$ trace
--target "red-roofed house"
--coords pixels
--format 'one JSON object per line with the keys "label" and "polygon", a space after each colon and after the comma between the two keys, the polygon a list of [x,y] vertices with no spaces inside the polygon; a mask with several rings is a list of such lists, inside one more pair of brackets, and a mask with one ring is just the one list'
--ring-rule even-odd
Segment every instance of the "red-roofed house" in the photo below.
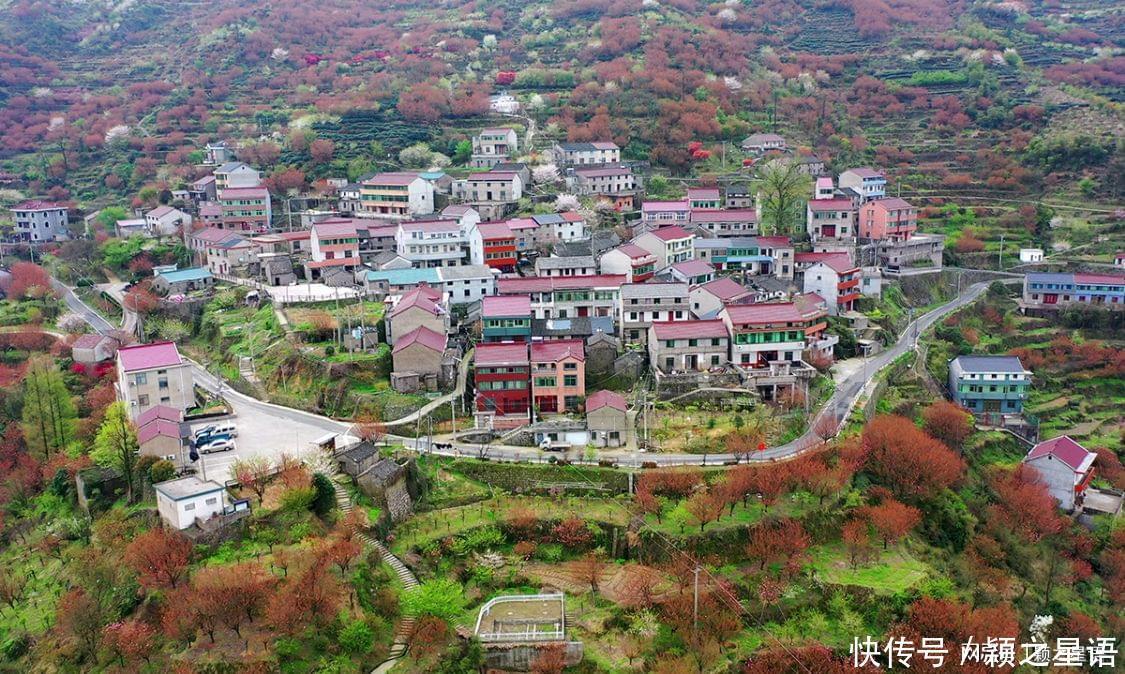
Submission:
{"label": "red-roofed house", "polygon": [[597,316],[616,316],[622,286],[625,282],[625,275],[600,275],[592,276],[514,277],[497,279],[497,293],[501,295],[530,295],[534,318],[540,319]]}
{"label": "red-roofed house", "polygon": [[726,303],[737,303],[751,297],[753,293],[730,277],[722,277],[710,282],[691,288],[689,293],[692,312],[698,317],[707,317],[714,316]]}
{"label": "red-roofed house", "polygon": [[72,359],[76,362],[88,366],[92,366],[114,358],[118,344],[116,339],[95,333],[82,335],[71,345],[72,351]]}
{"label": "red-roofed house", "polygon": [[1061,508],[1069,511],[1081,506],[1086,490],[1095,473],[1093,465],[1097,455],[1087,450],[1068,436],[1061,436],[1039,443],[1030,450],[1023,462],[1036,471],[1052,496],[1058,501]]}
{"label": "red-roofed house", "polygon": [[434,213],[434,189],[432,184],[415,173],[405,172],[378,173],[366,179],[360,185],[361,212],[370,217],[404,219],[414,216]]}
{"label": "red-roofed house", "polygon": [[190,428],[188,424],[182,422],[182,416],[178,419],[167,419],[162,415],[144,419],[140,418],[136,419],[138,448],[140,456],[151,456],[164,460],[170,461],[178,467],[182,467],[186,463],[184,450],[189,446]]}
{"label": "red-roofed house", "polygon": [[694,285],[698,285],[712,281],[715,277],[715,268],[706,261],[699,259],[689,259],[670,266],[667,271],[674,280]]}
{"label": "red-roofed house", "polygon": [[666,225],[683,224],[688,222],[691,210],[686,199],[676,201],[645,201],[642,205],[642,222],[658,227]]}
{"label": "red-roofed house", "polygon": [[512,428],[527,424],[530,405],[530,364],[527,343],[483,343],[476,346],[474,354],[474,377],[476,392],[476,409],[479,417],[487,417],[479,426],[497,428]]}
{"label": "red-roofed house", "polygon": [[447,344],[447,337],[445,333],[432,330],[424,325],[420,325],[412,330],[399,336],[396,340],[392,352],[393,367],[392,384],[396,391],[409,392],[421,389],[432,390],[437,388],[441,377],[443,358]]}
{"label": "red-roofed house", "polygon": [[235,187],[219,190],[218,201],[222,209],[223,228],[247,231],[264,232],[270,229],[272,216],[270,192],[264,187]]}
{"label": "red-roofed house", "polygon": [[607,197],[616,204],[623,207],[635,208],[636,191],[640,186],[632,168],[628,166],[618,165],[614,166],[602,165],[600,166],[575,168],[572,175],[567,175],[567,186],[580,196],[598,196]]}
{"label": "red-roofed house", "polygon": [[634,238],[632,243],[652,253],[657,259],[657,268],[661,269],[668,266],[694,258],[693,242],[696,236],[678,225],[674,225],[649,231]]}
{"label": "red-roofed house", "polygon": [[617,247],[603,253],[598,260],[600,274],[624,274],[628,283],[641,283],[648,280],[655,274],[656,256],[643,248],[631,243],[624,243]]}
{"label": "red-roofed house", "polygon": [[690,371],[702,371],[721,366],[729,361],[730,345],[730,336],[727,326],[721,319],[695,320],[653,323],[649,329],[648,347],[650,364],[656,369],[665,374]]}
{"label": "red-roofed house", "polygon": [[758,233],[758,219],[756,210],[750,209],[696,210],[691,212],[689,220],[692,225],[709,232],[719,238],[748,237]]}
{"label": "red-roofed house", "polygon": [[732,336],[732,361],[744,367],[764,367],[772,363],[801,363],[804,348],[821,334],[826,326],[825,318],[827,311],[817,306],[805,306],[795,302],[777,303],[726,305],[718,316],[727,324]]}
{"label": "red-roofed house", "polygon": [[856,302],[861,295],[860,285],[862,278],[862,271],[850,261],[846,255],[829,255],[805,269],[803,275],[803,288],[805,293],[816,293],[827,302],[829,315],[837,316],[853,310]]}
{"label": "red-roofed house", "polygon": [[553,414],[577,411],[580,401],[585,395],[585,354],[582,340],[554,340],[532,343],[530,352],[532,387],[532,393],[535,406],[540,414]]}
{"label": "red-roofed house", "polygon": [[453,185],[453,196],[471,206],[480,214],[482,221],[493,221],[501,219],[509,212],[513,210],[522,196],[523,182],[518,173],[509,171],[490,171],[471,174],[463,180],[455,181]]}
{"label": "red-roofed house", "polygon": [[687,200],[690,210],[694,211],[699,210],[716,210],[722,207],[722,197],[718,188],[689,188],[687,191]]}
{"label": "red-roofed house", "polygon": [[193,220],[190,215],[178,209],[165,205],[161,205],[145,213],[145,228],[149,236],[158,237],[174,235],[181,231],[190,231]]}
{"label": "red-roofed house", "polygon": [[500,163],[506,162],[518,152],[518,136],[513,128],[485,128],[477,135],[472,137],[472,145],[471,166],[479,168],[490,168]]}
{"label": "red-roofed house", "polygon": [[917,230],[917,210],[906,201],[900,198],[888,198],[869,201],[860,206],[858,218],[859,219],[858,234],[861,239],[903,241],[914,235]]}
{"label": "red-roofed house", "polygon": [[306,277],[312,280],[322,279],[330,269],[341,269],[353,273],[361,264],[358,235],[356,225],[351,220],[329,220],[316,223],[311,229],[310,246],[311,259],[306,263]]}
{"label": "red-roofed house", "polygon": [[222,206],[215,201],[204,201],[199,204],[198,212],[199,214],[199,221],[204,228],[221,228],[222,224]]}
{"label": "red-roofed house", "polygon": [[195,403],[192,376],[189,363],[182,359],[174,342],[156,342],[156,343],[121,347],[117,354],[117,397],[126,404],[131,418],[135,419],[149,408],[160,405],[183,411],[193,407]]}
{"label": "red-roofed house", "polygon": [[629,421],[627,400],[621,394],[611,391],[602,390],[592,394],[587,398],[585,407],[587,429],[590,435],[590,442],[597,447],[613,447],[628,446],[634,433]]}
{"label": "red-roofed house", "polygon": [[530,296],[524,295],[497,295],[483,298],[481,310],[482,328],[482,338],[484,342],[531,342],[532,309]]}
{"label": "red-roofed house", "polygon": [[855,238],[855,226],[858,210],[852,199],[840,198],[831,199],[813,199],[807,202],[807,230],[814,243],[822,239],[850,241]]}
{"label": "red-roofed house", "polygon": [[424,326],[432,331],[443,335],[448,333],[450,317],[441,292],[425,284],[422,284],[402,295],[387,314],[386,321],[388,344],[395,345],[399,337]]}
{"label": "red-roofed house", "polygon": [[473,264],[486,266],[506,273],[514,271],[518,262],[516,235],[506,222],[479,223],[471,228],[468,232],[470,256]]}

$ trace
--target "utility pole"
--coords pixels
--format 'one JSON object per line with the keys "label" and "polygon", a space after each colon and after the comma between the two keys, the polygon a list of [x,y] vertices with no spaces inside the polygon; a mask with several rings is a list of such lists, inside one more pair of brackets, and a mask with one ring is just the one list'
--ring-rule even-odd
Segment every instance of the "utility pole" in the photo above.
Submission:
{"label": "utility pole", "polygon": [[1005,234],[1003,232],[1000,239],[999,263],[999,270],[1003,272],[1003,263],[1002,265],[1004,246],[1004,238]]}
{"label": "utility pole", "polygon": [[693,570],[694,581],[693,596],[693,631],[698,632],[698,619],[699,597],[699,575],[701,568],[698,564]]}

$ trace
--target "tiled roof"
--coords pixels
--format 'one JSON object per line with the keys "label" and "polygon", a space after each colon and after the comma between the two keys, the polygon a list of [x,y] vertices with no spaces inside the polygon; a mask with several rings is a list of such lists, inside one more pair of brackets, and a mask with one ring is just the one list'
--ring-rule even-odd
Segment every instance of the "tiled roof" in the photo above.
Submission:
{"label": "tiled roof", "polygon": [[910,203],[903,199],[896,197],[889,198],[873,200],[873,201],[867,203],[873,207],[878,207],[887,210],[897,210],[912,209],[914,208]]}
{"label": "tiled roof", "polygon": [[515,130],[511,128],[507,127],[493,127],[487,128],[481,130],[481,135],[503,135],[509,132],[514,132]]}
{"label": "tiled roof", "polygon": [[243,199],[250,198],[265,199],[269,198],[269,193],[267,189],[263,187],[239,187],[237,188],[228,188],[221,190],[218,195],[219,200],[234,199]]}
{"label": "tiled roof", "polygon": [[715,269],[712,265],[701,259],[693,259],[670,265],[672,269],[686,276],[691,277],[714,273]]}
{"label": "tiled roof", "polygon": [[713,295],[722,301],[729,300],[749,293],[749,290],[729,277],[723,277],[696,287],[702,289]]}
{"label": "tiled roof", "polygon": [[106,337],[102,335],[94,333],[81,335],[72,345],[72,348],[87,349],[95,348]]}
{"label": "tiled roof", "polygon": [[618,145],[612,142],[598,141],[590,143],[595,149],[600,150],[614,150],[619,149]]}
{"label": "tiled roof", "polygon": [[426,233],[448,233],[460,231],[460,226],[458,222],[454,220],[425,220],[421,221],[410,221],[404,222],[400,225],[404,231],[420,231]]}
{"label": "tiled roof", "polygon": [[673,212],[686,211],[689,207],[687,202],[683,200],[677,201],[645,201],[642,205],[642,213],[651,212],[651,213],[668,212]]}
{"label": "tiled roof", "polygon": [[486,367],[520,365],[527,366],[529,362],[528,355],[528,348],[526,343],[483,343],[476,346],[474,356],[474,362],[477,367]]}
{"label": "tiled roof", "polygon": [[531,362],[556,362],[568,358],[573,358],[581,361],[585,361],[584,346],[583,340],[577,339],[572,340],[555,340],[535,342],[531,343]]}
{"label": "tiled roof", "polygon": [[276,235],[288,241],[308,240],[311,236],[311,230],[299,230],[301,231],[281,232]]}
{"label": "tiled roof", "polygon": [[310,261],[306,263],[309,268],[316,269],[352,266],[357,266],[362,263],[359,257],[342,257],[336,258]]}
{"label": "tiled roof", "polygon": [[1076,273],[1074,276],[1074,283],[1108,285],[1120,285],[1125,284],[1125,276],[1121,275]]}
{"label": "tiled roof", "polygon": [[214,170],[214,173],[229,173],[242,167],[251,168],[243,162],[237,161],[230,161],[232,162],[227,162],[221,165]]}
{"label": "tiled roof", "polygon": [[118,350],[118,358],[124,371],[128,372],[180,365],[183,362],[175,343],[168,341],[148,344],[123,347]]}
{"label": "tiled roof", "polygon": [[792,247],[792,240],[787,236],[760,236],[756,238],[760,246],[767,247]]}
{"label": "tiled roof", "polygon": [[566,256],[564,257],[541,257],[536,260],[536,266],[540,269],[557,269],[580,268],[592,268],[596,265],[593,256]]}
{"label": "tiled roof", "polygon": [[627,255],[631,259],[639,259],[647,257],[653,257],[652,253],[632,243],[623,243],[615,249]]}
{"label": "tiled roof", "polygon": [[851,173],[863,179],[884,178],[884,174],[868,167],[860,167],[847,170],[845,173]]}
{"label": "tiled roof", "polygon": [[1017,356],[989,355],[961,355],[954,359],[953,363],[957,364],[962,371],[973,373],[1023,373],[1027,371]]}
{"label": "tiled roof", "polygon": [[721,320],[716,319],[712,320],[695,320],[659,322],[652,322],[655,337],[659,340],[689,339],[702,338],[708,339],[715,338],[729,338],[729,333],[725,323]]}
{"label": "tiled roof", "polygon": [[459,217],[464,215],[471,211],[476,210],[471,207],[464,205],[448,205],[441,212],[442,215],[454,216]]}
{"label": "tiled roof", "polygon": [[482,299],[481,315],[485,318],[496,317],[521,317],[530,316],[532,312],[530,296],[524,295],[497,295],[495,296],[487,296]]}
{"label": "tiled roof", "polygon": [[178,211],[176,209],[166,205],[162,205],[147,212],[145,217],[153,217],[158,218]]}
{"label": "tiled roof", "polygon": [[156,419],[143,425],[138,424],[137,437],[138,444],[143,444],[158,436],[171,438],[179,440],[185,437],[185,431],[182,424],[176,422],[163,419]]}
{"label": "tiled roof", "polygon": [[221,205],[216,202],[210,201],[206,201],[199,204],[199,212],[200,216],[216,216],[221,215],[222,212]]}
{"label": "tiled roof", "polygon": [[784,138],[778,134],[766,133],[759,133],[757,134],[753,134],[744,139],[743,143],[756,144],[754,143],[777,142],[783,142]]}
{"label": "tiled roof", "polygon": [[649,298],[688,297],[688,284],[678,282],[647,282],[645,283],[632,283],[621,286],[621,295],[623,300]]}
{"label": "tiled roof", "polygon": [[586,405],[586,412],[589,413],[605,407],[611,407],[625,413],[628,408],[626,399],[621,394],[603,389],[592,394],[587,398]]}
{"label": "tiled roof", "polygon": [[852,201],[848,199],[835,198],[833,199],[813,199],[808,201],[808,206],[811,211],[828,211],[849,210],[854,207]]}
{"label": "tiled roof", "polygon": [[357,236],[357,229],[355,223],[348,221],[324,221],[317,223],[312,226],[312,230],[319,239],[325,239],[345,237],[351,237],[353,238]]}
{"label": "tiled roof", "polygon": [[216,228],[207,228],[190,233],[190,237],[201,240],[206,243],[217,243],[238,235],[234,232],[229,230],[224,230]]}
{"label": "tiled roof", "polygon": [[439,353],[444,353],[447,341],[446,336],[438,333],[425,326],[419,326],[413,330],[397,338],[394,345],[392,353],[397,353],[406,348],[414,344],[419,344]]}
{"label": "tiled roof", "polygon": [[16,211],[28,211],[43,210],[66,209],[66,206],[58,203],[38,200],[30,200],[19,203],[10,209]]}
{"label": "tiled roof", "polygon": [[792,303],[760,303],[756,304],[736,305],[726,305],[725,310],[731,318],[732,323],[736,325],[751,324],[772,324],[804,321],[807,317]]}
{"label": "tiled roof", "polygon": [[569,222],[584,222],[585,218],[582,214],[575,211],[564,211],[558,214],[564,221]]}
{"label": "tiled roof", "polygon": [[376,174],[363,181],[363,185],[370,186],[390,185],[395,186],[407,186],[419,179],[418,173],[398,172],[388,172]]}
{"label": "tiled roof", "polygon": [[583,177],[606,177],[631,174],[633,172],[631,168],[626,166],[619,166],[615,167],[583,168],[576,168],[575,173]]}
{"label": "tiled roof", "polygon": [[1076,472],[1084,472],[1094,460],[1096,454],[1087,450],[1068,436],[1062,436],[1041,442],[1031,449],[1025,458],[1025,462],[1045,456],[1051,455],[1058,459]]}
{"label": "tiled roof", "polygon": [[858,267],[851,262],[846,255],[833,255],[817,262],[828,267],[838,274],[842,274],[854,271],[858,271]]}
{"label": "tiled roof", "polygon": [[483,240],[487,241],[494,240],[514,239],[514,234],[509,226],[504,222],[492,222],[488,223],[481,223],[476,226]]}
{"label": "tiled roof", "polygon": [[676,225],[663,227],[655,230],[648,232],[665,242],[674,240],[693,237],[693,235],[682,227]]}
{"label": "tiled roof", "polygon": [[620,288],[626,279],[625,275],[603,275],[582,276],[501,278],[497,281],[498,293],[504,295],[523,294],[533,292],[540,292],[556,290],[600,288]]}
{"label": "tiled roof", "polygon": [[705,223],[720,222],[757,222],[757,214],[755,210],[751,209],[726,209],[724,210],[713,210],[693,211],[689,218],[691,222]]}
{"label": "tiled roof", "polygon": [[835,258],[842,258],[850,261],[850,257],[848,253],[840,251],[835,252],[807,252],[795,253],[794,258],[795,263],[802,264],[806,263],[811,264],[822,262]]}
{"label": "tiled roof", "polygon": [[711,199],[716,200],[720,199],[720,191],[716,188],[689,188],[687,191],[687,196],[689,200],[694,199]]}
{"label": "tiled roof", "polygon": [[365,279],[370,282],[384,281],[392,286],[415,285],[421,282],[436,284],[441,282],[437,268],[409,268],[405,269],[369,271]]}
{"label": "tiled roof", "polygon": [[470,174],[466,180],[471,182],[484,181],[510,181],[516,178],[518,174],[514,172],[494,171],[480,172]]}
{"label": "tiled roof", "polygon": [[503,222],[512,230],[535,229],[539,227],[539,223],[531,218],[513,218]]}
{"label": "tiled roof", "polygon": [[443,315],[446,311],[437,304],[441,298],[441,294],[429,286],[421,285],[404,294],[389,314],[390,319],[412,308],[418,308],[435,316]]}
{"label": "tiled roof", "polygon": [[164,405],[156,405],[140,413],[135,421],[137,427],[141,427],[157,419],[162,419],[168,421],[179,422],[183,420],[183,412],[181,410]]}

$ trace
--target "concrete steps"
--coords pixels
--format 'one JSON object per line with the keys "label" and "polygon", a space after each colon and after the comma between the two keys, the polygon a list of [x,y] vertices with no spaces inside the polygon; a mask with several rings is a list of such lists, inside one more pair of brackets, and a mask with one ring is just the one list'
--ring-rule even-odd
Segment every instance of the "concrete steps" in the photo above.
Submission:
{"label": "concrete steps", "polygon": [[[383,545],[367,533],[359,530],[355,536],[364,547],[374,550],[392,569],[401,581],[405,589],[411,589],[419,585],[419,581],[409,568]],[[397,660],[405,656],[408,648],[407,644],[415,623],[415,618],[410,616],[402,616],[395,628],[394,641],[388,653],[388,658],[373,670],[371,674],[382,674],[390,670]],[[346,488],[336,479],[331,479],[338,509],[345,516],[355,508]]]}

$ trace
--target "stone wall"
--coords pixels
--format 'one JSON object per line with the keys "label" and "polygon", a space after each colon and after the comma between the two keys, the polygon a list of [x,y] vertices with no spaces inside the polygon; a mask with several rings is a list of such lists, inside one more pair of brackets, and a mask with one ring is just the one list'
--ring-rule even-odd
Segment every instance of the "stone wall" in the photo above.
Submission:
{"label": "stone wall", "polygon": [[570,667],[577,664],[583,659],[583,643],[579,641],[561,642],[538,644],[485,644],[485,667],[514,671],[531,671],[531,665],[542,648],[561,645],[564,649],[566,666]]}

